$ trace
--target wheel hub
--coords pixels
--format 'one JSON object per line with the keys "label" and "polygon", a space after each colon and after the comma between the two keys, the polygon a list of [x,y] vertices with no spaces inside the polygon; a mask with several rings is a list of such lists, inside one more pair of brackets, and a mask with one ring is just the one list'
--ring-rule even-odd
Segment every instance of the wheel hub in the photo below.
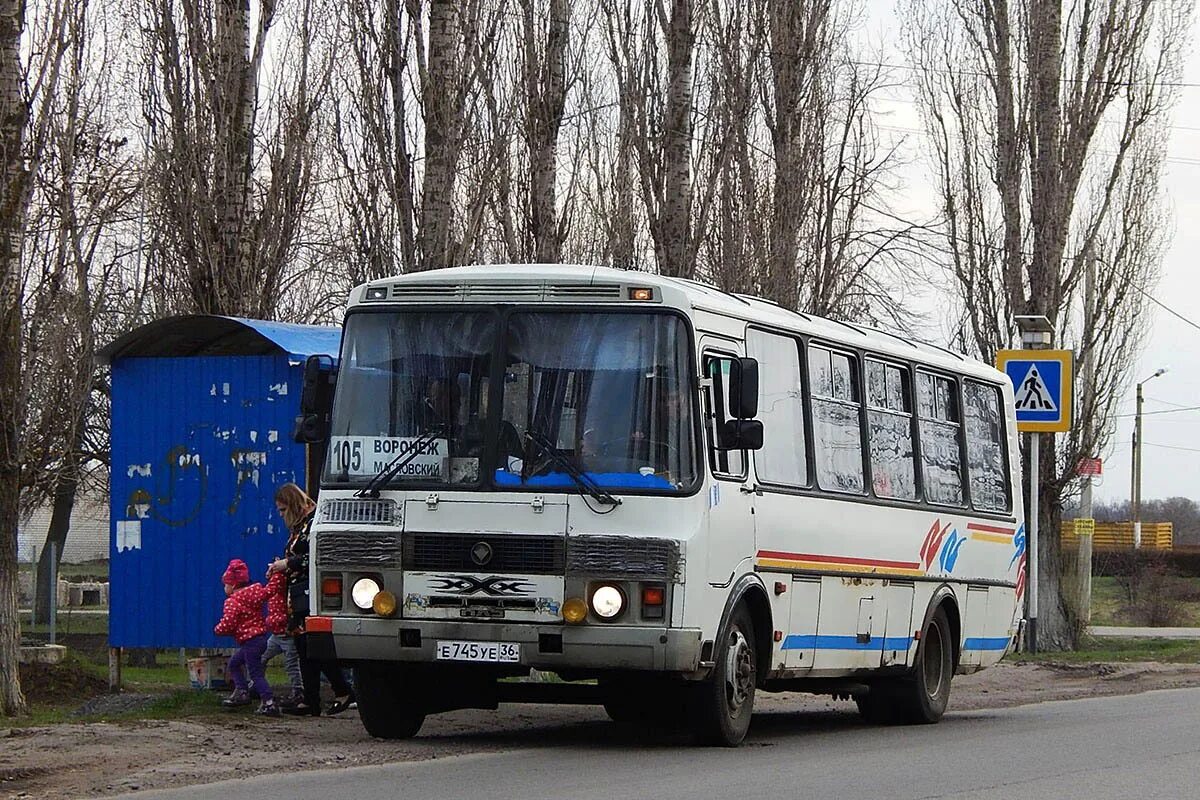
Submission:
{"label": "wheel hub", "polygon": [[754,689],[754,659],[753,650],[740,629],[732,632],[726,655],[725,676],[729,709],[732,715],[736,715],[748,700]]}

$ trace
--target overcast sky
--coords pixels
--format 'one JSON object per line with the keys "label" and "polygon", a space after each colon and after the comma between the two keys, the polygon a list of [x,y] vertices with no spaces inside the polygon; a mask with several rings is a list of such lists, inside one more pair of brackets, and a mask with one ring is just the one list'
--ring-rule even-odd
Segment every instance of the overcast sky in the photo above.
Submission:
{"label": "overcast sky", "polygon": [[[1142,496],[1146,499],[1185,495],[1200,502],[1200,409],[1180,410],[1200,405],[1200,329],[1153,305],[1150,317],[1151,330],[1135,370],[1134,382],[1146,378],[1165,365],[1170,371],[1146,384],[1143,424],[1144,438]],[[1154,297],[1179,314],[1200,326],[1200,161],[1200,46],[1200,25],[1193,23],[1192,45],[1173,122],[1164,185],[1169,197],[1168,215],[1173,232]],[[1104,477],[1094,490],[1096,500],[1127,500],[1130,494],[1132,417],[1136,405],[1132,385],[1120,410],[1115,439],[1108,452],[1102,453]],[[896,0],[866,0],[868,37],[884,47],[884,60],[901,65],[908,59],[900,48]],[[904,137],[912,147],[912,158],[920,159],[919,119],[909,91],[899,87],[879,109],[885,113],[885,132]],[[931,211],[934,198],[923,185],[929,181],[928,166],[917,162],[906,173],[906,196],[919,206],[923,197]],[[900,70],[892,76],[900,83],[911,80],[911,73]]]}

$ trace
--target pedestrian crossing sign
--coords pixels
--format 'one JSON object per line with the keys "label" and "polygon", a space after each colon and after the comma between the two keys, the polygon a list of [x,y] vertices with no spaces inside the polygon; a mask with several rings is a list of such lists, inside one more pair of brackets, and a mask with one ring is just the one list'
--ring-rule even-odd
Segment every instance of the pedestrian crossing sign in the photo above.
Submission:
{"label": "pedestrian crossing sign", "polygon": [[1064,432],[1070,429],[1071,421],[1073,365],[1071,350],[1002,350],[997,353],[996,367],[1007,374],[1014,387],[1014,401],[1018,430],[1025,432]]}

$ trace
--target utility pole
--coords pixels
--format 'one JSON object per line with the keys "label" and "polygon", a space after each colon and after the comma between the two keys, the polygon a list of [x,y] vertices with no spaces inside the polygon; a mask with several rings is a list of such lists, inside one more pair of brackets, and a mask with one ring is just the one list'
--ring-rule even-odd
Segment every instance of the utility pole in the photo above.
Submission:
{"label": "utility pole", "polygon": [[1136,406],[1134,432],[1133,439],[1131,501],[1131,511],[1133,523],[1134,550],[1141,548],[1141,521],[1140,516],[1141,494],[1142,444],[1143,384],[1166,373],[1169,367],[1161,367],[1150,376],[1136,384]]}

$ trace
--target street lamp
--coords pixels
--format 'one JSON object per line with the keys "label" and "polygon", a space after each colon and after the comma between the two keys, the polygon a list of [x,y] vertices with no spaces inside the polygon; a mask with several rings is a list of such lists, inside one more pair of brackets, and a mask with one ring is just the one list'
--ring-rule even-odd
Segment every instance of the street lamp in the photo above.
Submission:
{"label": "street lamp", "polygon": [[1133,523],[1134,549],[1140,549],[1141,543],[1141,528],[1140,513],[1141,489],[1143,385],[1147,382],[1166,373],[1169,368],[1165,366],[1156,370],[1152,375],[1136,384],[1136,407],[1132,454],[1132,466],[1131,507]]}

